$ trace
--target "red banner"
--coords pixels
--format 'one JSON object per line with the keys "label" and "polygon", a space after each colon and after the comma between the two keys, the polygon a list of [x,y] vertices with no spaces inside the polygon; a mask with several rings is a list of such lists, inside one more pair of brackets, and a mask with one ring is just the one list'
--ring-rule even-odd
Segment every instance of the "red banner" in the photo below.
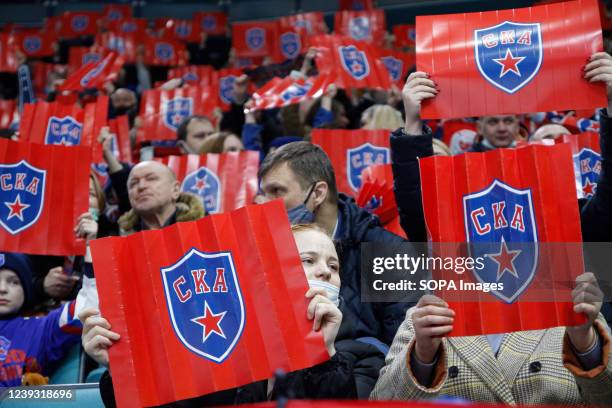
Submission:
{"label": "red banner", "polygon": [[37,143],[73,146],[80,145],[93,147],[93,160],[98,161],[102,158],[101,148],[97,140],[101,128],[107,125],[108,97],[100,95],[95,103],[86,104],[84,109],[79,107],[75,104],[64,104],[57,102],[50,103],[42,101],[32,104],[24,105],[23,115],[19,125],[19,130],[22,140]]}
{"label": "red banner", "polygon": [[417,17],[417,69],[428,73],[441,91],[437,96],[424,102],[422,112],[424,118],[453,118],[488,115],[575,109],[590,109],[607,105],[604,83],[590,83],[583,78],[583,69],[592,53],[603,49],[597,0],[579,0],[557,4],[527,8],[475,13]]}
{"label": "red banner", "polygon": [[212,66],[204,65],[188,65],[186,66],[171,68],[168,72],[168,79],[181,78],[191,85],[200,85],[207,86],[212,85],[212,80],[214,69]]}
{"label": "red banner", "polygon": [[590,198],[595,194],[601,170],[601,158],[600,137],[598,133],[590,132],[574,135],[563,135],[555,139],[555,143],[568,143],[571,147],[573,158],[578,198]]}
{"label": "red banner", "polygon": [[371,213],[377,216],[384,228],[397,235],[407,238],[405,233],[400,225],[398,211],[394,191],[394,182],[391,164],[382,164],[369,166],[362,171],[361,176],[362,184],[356,199],[357,204]]}
{"label": "red banner", "polygon": [[378,58],[377,50],[369,44],[331,35],[325,36],[317,36],[310,39],[310,45],[318,48],[316,59],[317,66],[320,74],[329,74],[334,77],[334,83],[340,88],[346,89],[355,88],[359,89],[368,88],[376,88],[391,89],[391,79],[387,70]]}
{"label": "red banner", "polygon": [[162,27],[161,26],[162,33],[161,37],[165,39],[188,42],[199,42],[201,30],[194,22],[193,20],[177,19],[164,19]]}
{"label": "red banner", "polygon": [[116,52],[110,52],[100,61],[86,64],[69,76],[66,80],[58,89],[68,91],[82,91],[80,90],[95,88],[99,90],[103,89],[104,85],[109,82],[114,81],[119,73],[123,65],[123,59],[119,57]]}
{"label": "red banner", "polygon": [[[465,301],[449,301],[449,306],[455,310],[453,337],[527,330],[545,329],[550,327],[581,324],[584,320],[582,316],[574,313],[570,294],[576,276],[584,270],[581,243],[581,232],[570,146],[564,143],[554,146],[529,146],[519,149],[498,149],[485,153],[470,153],[449,157],[429,157],[419,160],[424,213],[429,235],[434,245],[439,242],[466,243],[468,253],[478,267],[468,268],[464,274],[447,271],[445,277],[465,282],[496,283],[497,287],[487,293],[481,292]],[[466,256],[459,250],[453,254],[445,253],[440,256]],[[454,290],[441,293],[443,299],[451,295]],[[572,248],[559,243],[574,243]],[[444,252],[449,252],[449,246],[444,246]]]}
{"label": "red banner", "polygon": [[144,56],[145,64],[161,66],[178,66],[185,65],[188,60],[187,52],[184,44],[176,41],[159,39],[149,37],[144,40],[145,53]]}
{"label": "red banner", "polygon": [[101,16],[99,12],[80,11],[76,12],[65,12],[62,18],[61,27],[59,31],[60,37],[68,38],[72,38],[87,35],[95,35],[98,31],[98,20]]}
{"label": "red banner", "polygon": [[313,129],[312,136],[312,143],[320,146],[328,155],[334,168],[338,191],[356,197],[362,183],[361,174],[363,170],[372,165],[381,164],[390,164],[390,143],[388,130],[337,130]]}
{"label": "red banner", "polygon": [[284,27],[291,27],[302,36],[322,35],[327,34],[329,31],[324,19],[323,13],[319,12],[311,12],[307,13],[302,13],[279,17],[279,23]]}
{"label": "red banner", "polygon": [[196,12],[193,16],[194,25],[198,27],[202,31],[210,35],[225,35],[227,32],[227,15],[222,12]]}
{"label": "red banner", "polygon": [[188,86],[171,90],[152,89],[143,92],[140,113],[143,123],[140,141],[149,140],[176,140],[178,125],[187,117],[196,114],[208,116],[214,124],[215,117],[214,110],[218,105],[212,89],[207,87],[193,86]]}
{"label": "red banner", "polygon": [[306,34],[300,34],[300,31],[304,32],[304,30],[299,31],[292,26],[286,25],[279,22],[277,29],[275,33],[276,37],[274,43],[275,47],[272,54],[272,60],[276,63],[281,63],[286,60],[295,59],[301,54],[306,53]]}
{"label": "red banner", "polygon": [[107,51],[103,47],[99,46],[93,46],[91,47],[70,47],[69,54],[68,65],[68,69],[69,73],[74,73],[78,71],[84,65],[98,62],[102,60],[107,53]]}
{"label": "red banner", "polygon": [[333,81],[330,76],[325,74],[314,77],[309,77],[306,79],[295,79],[290,76],[283,78],[275,77],[259,89],[253,92],[252,97],[253,103],[252,110],[261,110],[278,108],[298,103],[306,99],[320,97],[324,91]]}
{"label": "red banner", "polygon": [[0,72],[16,72],[17,68],[17,63],[15,59],[14,50],[11,39],[10,35],[6,33],[0,33]]}
{"label": "red banner", "polygon": [[76,255],[85,253],[85,240],[76,238],[74,230],[78,216],[86,212],[88,208],[88,186],[91,149],[84,147],[51,146],[0,139],[0,189],[1,201],[5,203],[0,210],[0,250],[33,254],[58,255]]}
{"label": "red banner", "polygon": [[131,18],[129,19],[125,19],[108,22],[107,26],[109,31],[118,35],[122,36],[126,36],[126,35],[139,37],[145,35],[147,29],[148,23],[147,19],[137,18]]}
{"label": "red banner", "polygon": [[252,203],[258,189],[258,180],[257,176],[259,165],[259,153],[254,151],[244,151],[219,154],[168,156],[161,161],[173,170],[181,184],[181,190],[195,194],[201,197],[207,214],[221,213],[232,211]]}
{"label": "red banner", "polygon": [[243,70],[239,68],[225,68],[217,71],[213,71],[212,81],[213,87],[216,91],[218,103],[223,111],[227,111],[231,104],[233,97],[233,87],[235,79],[243,74]]}
{"label": "red banner", "polygon": [[108,22],[118,21],[132,18],[132,9],[130,5],[111,4],[105,6],[103,12],[103,18]]}
{"label": "red banner", "polygon": [[19,123],[19,116],[17,108],[17,100],[0,100],[0,129],[6,129],[10,127],[13,123]]}
{"label": "red banner", "polygon": [[13,43],[15,47],[29,57],[45,57],[55,55],[54,45],[57,46],[57,37],[55,33],[36,30],[27,30],[12,34]]}
{"label": "red banner", "polygon": [[340,11],[335,14],[334,27],[334,32],[338,35],[349,37],[356,41],[363,41],[382,46],[384,41],[386,25],[385,15],[383,9],[372,9],[365,11]]}
{"label": "red banner", "polygon": [[379,54],[379,58],[383,65],[387,70],[392,80],[400,89],[404,86],[406,78],[410,69],[414,67],[415,63],[415,55],[411,53],[389,50],[380,48],[378,54]]}
{"label": "red banner", "polygon": [[271,56],[275,54],[277,25],[277,21],[259,21],[257,22],[246,22],[232,23],[232,46],[237,57],[260,57]]}
{"label": "red banner", "polygon": [[[312,332],[312,322],[307,319],[305,294],[308,286],[282,201],[277,200],[266,204],[248,206],[230,213],[208,216],[198,221],[177,223],[167,228],[134,234],[130,236],[99,239],[91,243],[102,314],[122,337],[109,351],[116,400],[119,406],[153,406],[194,397],[270,378],[278,368],[288,372],[313,366],[329,358],[320,332]],[[305,299],[289,303],[287,299]]]}
{"label": "red banner", "polygon": [[394,43],[395,47],[400,48],[406,47],[414,50],[416,43],[416,26],[413,24],[401,24],[399,25],[394,25],[392,30],[394,37]]}

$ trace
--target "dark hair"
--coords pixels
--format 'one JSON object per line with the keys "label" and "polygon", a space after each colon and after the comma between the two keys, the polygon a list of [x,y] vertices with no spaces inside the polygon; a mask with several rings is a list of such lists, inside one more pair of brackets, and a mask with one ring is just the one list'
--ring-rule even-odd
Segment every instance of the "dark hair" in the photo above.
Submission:
{"label": "dark hair", "polygon": [[328,184],[330,201],[337,204],[338,193],[337,190],[334,170],[328,156],[320,147],[309,142],[302,141],[298,142],[294,142],[284,145],[274,152],[267,155],[260,167],[259,174],[260,180],[271,170],[277,166],[287,162],[289,167],[295,174],[299,183],[304,190],[308,189],[312,184],[320,181],[324,181]]}
{"label": "dark hair", "polygon": [[187,136],[187,128],[189,124],[192,120],[206,121],[212,123],[212,122],[207,116],[201,115],[195,114],[197,115],[191,115],[187,117],[182,121],[177,129],[177,140],[181,140],[185,141]]}

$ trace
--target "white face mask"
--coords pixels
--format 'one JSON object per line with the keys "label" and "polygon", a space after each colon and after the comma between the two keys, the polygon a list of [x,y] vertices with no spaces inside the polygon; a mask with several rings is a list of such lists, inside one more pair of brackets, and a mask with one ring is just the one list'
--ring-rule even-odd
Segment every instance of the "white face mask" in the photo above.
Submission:
{"label": "white face mask", "polygon": [[327,298],[331,301],[337,306],[339,305],[339,288],[329,283],[324,282],[317,280],[308,280],[309,285],[311,289],[321,288],[325,290],[327,295]]}
{"label": "white face mask", "polygon": [[100,212],[98,208],[89,207],[89,212],[92,216],[95,221],[98,221],[99,219]]}

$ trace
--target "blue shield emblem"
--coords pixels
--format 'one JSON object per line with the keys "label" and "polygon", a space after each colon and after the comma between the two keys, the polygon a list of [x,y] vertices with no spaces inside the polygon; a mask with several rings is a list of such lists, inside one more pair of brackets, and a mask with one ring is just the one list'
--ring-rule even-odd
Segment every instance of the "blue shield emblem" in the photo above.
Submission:
{"label": "blue shield emblem", "polygon": [[486,80],[496,87],[510,94],[514,93],[529,83],[533,79],[540,69],[543,57],[541,27],[539,23],[527,24],[506,21],[494,26],[474,31],[474,37],[475,57],[479,71]]}
{"label": "blue shield emblem", "polygon": [[287,102],[293,99],[305,96],[311,88],[313,84],[307,82],[302,85],[295,83],[289,86],[286,90],[281,93],[280,97],[283,101]]}
{"label": "blue shield emblem", "polygon": [[99,54],[91,53],[87,53],[83,55],[82,60],[82,65],[84,65],[90,63],[95,63],[101,60],[101,56]]}
{"label": "blue shield emblem", "polygon": [[385,67],[389,73],[391,77],[392,81],[397,82],[395,81],[400,81],[403,67],[403,61],[392,56],[388,56],[386,57],[382,57],[381,59]]}
{"label": "blue shield emblem", "polygon": [[71,25],[72,29],[76,32],[79,32],[84,31],[87,27],[89,23],[89,17],[86,15],[75,15],[71,20]]}
{"label": "blue shield emblem", "polygon": [[42,46],[42,42],[40,37],[36,36],[28,36],[24,38],[23,43],[23,47],[25,52],[28,53],[34,53],[38,52],[41,48]]}
{"label": "blue shield emblem", "polygon": [[123,17],[121,10],[115,9],[111,9],[106,17],[109,21],[114,21],[122,19]]}
{"label": "blue shield emblem", "polygon": [[294,28],[301,29],[305,30],[307,34],[311,34],[313,33],[313,29],[310,21],[308,20],[296,20],[294,24]]}
{"label": "blue shield emblem", "polygon": [[350,187],[356,191],[360,188],[362,183],[361,178],[361,174],[364,169],[372,165],[379,164],[390,164],[390,154],[388,148],[375,146],[369,143],[365,143],[357,147],[347,150],[347,177]]}
{"label": "blue shield emblem", "polygon": [[199,81],[199,78],[197,74],[193,72],[186,72],[182,77],[183,80],[186,81],[196,82]]}
{"label": "blue shield emblem", "polygon": [[180,38],[184,38],[188,37],[191,33],[191,25],[187,23],[179,23],[175,28],[175,34]]}
{"label": "blue shield emblem", "polygon": [[164,111],[163,120],[164,125],[175,132],[183,120],[187,117],[193,115],[193,102],[192,98],[176,97],[166,102]]}
{"label": "blue shield emblem", "polygon": [[370,72],[369,64],[366,56],[364,52],[359,50],[353,44],[348,46],[339,46],[338,49],[343,68],[352,76],[356,79],[360,80],[368,76]]}
{"label": "blue shield emblem", "polygon": [[535,276],[538,263],[538,238],[531,189],[518,190],[498,180],[494,180],[486,189],[463,197],[465,229],[470,257],[482,257],[484,266],[481,270],[474,268],[474,275],[482,283],[503,283],[503,290],[491,291],[495,296],[507,303],[512,303],[525,291]]}
{"label": "blue shield emblem", "polygon": [[262,48],[265,44],[265,29],[258,27],[254,27],[247,30],[245,34],[246,36],[246,42],[247,46],[253,50],[258,50]]}
{"label": "blue shield emblem", "polygon": [[204,31],[214,31],[216,28],[216,17],[211,15],[207,15],[205,16],[204,16],[201,22],[201,26]]}
{"label": "blue shield emblem", "polygon": [[174,54],[174,49],[172,45],[168,43],[162,42],[160,42],[155,44],[155,57],[163,61],[167,61],[172,59]]}
{"label": "blue shield emblem", "polygon": [[206,167],[200,167],[200,168],[186,176],[182,184],[182,191],[194,193],[202,198],[206,212],[209,213],[216,213],[220,211],[221,207],[221,184],[216,174]]}
{"label": "blue shield emblem", "polygon": [[245,306],[231,252],[206,253],[193,248],[174,264],[161,270],[169,314],[176,336],[185,347],[194,353],[216,363],[221,363],[231,354],[243,332],[245,323]]}
{"label": "blue shield emblem", "polygon": [[70,146],[75,145],[79,145],[82,132],[83,124],[77,121],[70,116],[60,118],[53,116],[49,118],[45,139],[45,144],[64,145]]}
{"label": "blue shield emblem", "polygon": [[370,38],[370,22],[368,18],[369,17],[361,16],[359,17],[351,18],[349,21],[349,32],[351,37],[355,40],[366,40]]}
{"label": "blue shield emblem", "polygon": [[0,336],[0,361],[4,361],[6,359],[9,349],[10,349],[11,341],[5,337],[4,336]]}
{"label": "blue shield emblem", "polygon": [[134,22],[128,21],[129,22],[124,22],[121,26],[121,32],[126,33],[136,32],[137,26]]}
{"label": "blue shield emblem", "polygon": [[30,227],[38,220],[44,206],[44,202],[46,171],[33,166],[26,161],[23,160],[15,164],[0,164],[0,225],[11,234],[16,234]]}
{"label": "blue shield emblem", "polygon": [[416,42],[416,29],[414,28],[409,28],[407,31],[407,35],[408,39],[412,42]]}
{"label": "blue shield emblem", "polygon": [[601,173],[601,155],[593,150],[586,148],[582,148],[579,153],[573,156],[574,162],[574,166],[579,194],[578,193],[579,198],[590,198],[595,194],[600,173]]}
{"label": "blue shield emblem", "polygon": [[219,83],[219,95],[222,101],[226,104],[230,104],[233,99],[232,95],[233,85],[237,76],[231,75],[224,77],[220,78]]}
{"label": "blue shield emblem", "polygon": [[301,49],[301,44],[299,35],[293,32],[283,33],[280,37],[280,43],[281,51],[284,57],[288,59],[292,59],[298,56]]}

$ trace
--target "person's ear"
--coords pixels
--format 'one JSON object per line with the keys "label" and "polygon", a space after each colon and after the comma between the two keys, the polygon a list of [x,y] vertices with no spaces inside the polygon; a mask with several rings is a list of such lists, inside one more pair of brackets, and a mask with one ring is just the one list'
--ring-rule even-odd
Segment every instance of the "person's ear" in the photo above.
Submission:
{"label": "person's ear", "polygon": [[180,185],[178,181],[176,180],[175,180],[172,187],[172,198],[175,203],[178,199],[181,191],[180,190]]}
{"label": "person's ear", "polygon": [[188,154],[193,153],[190,148],[184,140],[179,140],[177,143],[177,145],[183,154]]}
{"label": "person's ear", "polygon": [[315,184],[312,195],[311,201],[313,202],[314,208],[317,208],[323,204],[326,200],[329,193],[329,188],[328,184],[324,181],[320,181]]}

